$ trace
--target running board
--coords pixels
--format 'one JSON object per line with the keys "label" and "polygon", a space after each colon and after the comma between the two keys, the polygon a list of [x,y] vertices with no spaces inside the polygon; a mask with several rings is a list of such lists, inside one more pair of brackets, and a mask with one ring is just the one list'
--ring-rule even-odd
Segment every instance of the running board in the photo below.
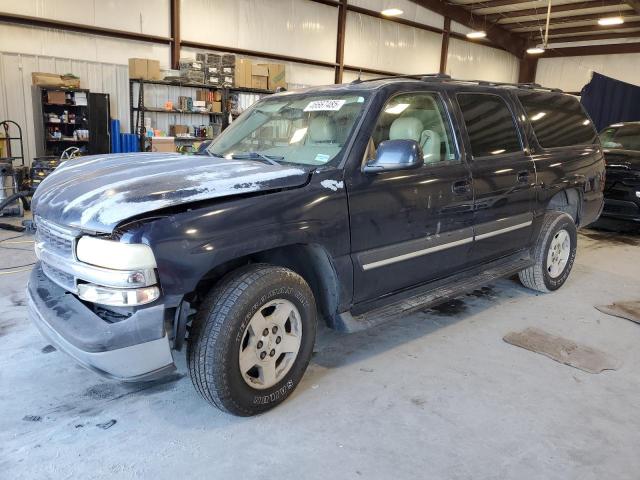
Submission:
{"label": "running board", "polygon": [[520,254],[517,258],[493,262],[480,268],[460,273],[429,285],[416,288],[409,292],[404,293],[403,298],[399,300],[388,299],[391,303],[354,315],[349,311],[338,314],[334,326],[337,330],[350,333],[367,329],[393,320],[421,309],[436,305],[486,285],[496,279],[510,276],[532,265],[532,260]]}

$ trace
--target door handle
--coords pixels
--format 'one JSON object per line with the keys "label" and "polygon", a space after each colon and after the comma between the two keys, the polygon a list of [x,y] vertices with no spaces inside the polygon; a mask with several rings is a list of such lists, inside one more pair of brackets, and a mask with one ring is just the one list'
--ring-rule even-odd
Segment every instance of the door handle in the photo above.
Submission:
{"label": "door handle", "polygon": [[461,195],[468,193],[471,191],[471,184],[469,180],[460,180],[462,181],[457,181],[452,184],[452,190],[454,194]]}
{"label": "door handle", "polygon": [[529,172],[527,171],[522,171],[517,174],[517,179],[518,183],[527,183],[529,180]]}

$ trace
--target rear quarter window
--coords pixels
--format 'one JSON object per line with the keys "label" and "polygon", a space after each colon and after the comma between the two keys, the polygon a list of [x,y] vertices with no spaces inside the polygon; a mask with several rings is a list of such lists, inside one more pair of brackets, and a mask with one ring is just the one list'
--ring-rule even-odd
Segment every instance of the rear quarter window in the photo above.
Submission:
{"label": "rear quarter window", "polygon": [[518,94],[519,99],[533,128],[536,137],[541,147],[550,148],[597,143],[597,134],[591,121],[576,98],[569,95],[529,92]]}

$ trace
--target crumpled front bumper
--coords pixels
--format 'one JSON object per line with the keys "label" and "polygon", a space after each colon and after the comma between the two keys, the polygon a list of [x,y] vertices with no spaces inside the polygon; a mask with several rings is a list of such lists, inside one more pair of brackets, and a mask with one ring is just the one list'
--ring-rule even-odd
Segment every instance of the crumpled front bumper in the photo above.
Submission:
{"label": "crumpled front bumper", "polygon": [[57,348],[68,354],[82,365],[100,374],[122,381],[132,382],[152,380],[165,375],[175,369],[168,337],[164,331],[164,306],[158,305],[138,310],[128,318],[118,322],[112,323],[103,320],[77,298],[47,278],[38,262],[32,271],[27,289],[28,306],[30,318],[42,334]]}

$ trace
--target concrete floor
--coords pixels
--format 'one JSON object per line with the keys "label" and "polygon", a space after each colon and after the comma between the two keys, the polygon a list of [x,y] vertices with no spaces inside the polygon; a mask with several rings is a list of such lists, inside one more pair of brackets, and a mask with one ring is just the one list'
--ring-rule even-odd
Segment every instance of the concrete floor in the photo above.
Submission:
{"label": "concrete floor", "polygon": [[[599,313],[593,305],[639,298],[640,237],[585,232],[581,235],[577,262],[568,283],[555,294],[537,295],[506,279],[437,309],[413,315],[377,329],[353,335],[341,335],[323,328],[311,366],[294,395],[276,410],[255,418],[235,418],[213,409],[197,396],[186,373],[184,356],[178,353],[179,373],[163,384],[128,386],[105,380],[79,367],[63,353],[52,351],[27,319],[23,293],[29,272],[0,273],[0,478],[224,478],[317,479],[321,478],[414,479],[638,479],[640,460],[637,449],[640,436],[640,325]],[[621,369],[592,375],[506,343],[501,339],[507,332],[534,326],[608,352],[623,361]],[[1,246],[27,251],[0,249],[0,268],[32,262],[31,243],[5,243]],[[13,234],[0,232],[0,239]]]}

